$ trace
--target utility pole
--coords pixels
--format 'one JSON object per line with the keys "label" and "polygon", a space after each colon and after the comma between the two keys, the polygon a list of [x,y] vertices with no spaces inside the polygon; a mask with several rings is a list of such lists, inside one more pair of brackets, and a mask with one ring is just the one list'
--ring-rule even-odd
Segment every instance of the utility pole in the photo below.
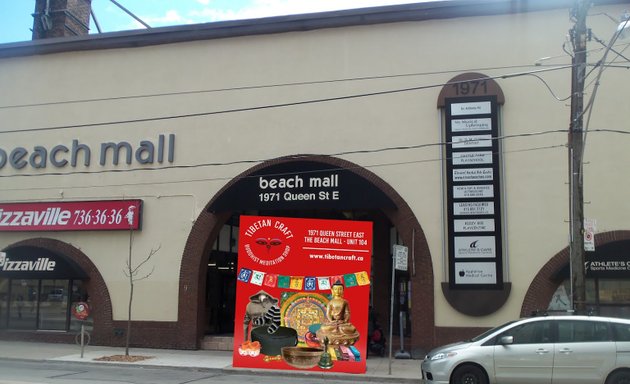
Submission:
{"label": "utility pole", "polygon": [[571,97],[571,116],[568,137],[569,148],[570,218],[570,259],[572,302],[573,309],[578,313],[584,313],[586,308],[584,230],[583,177],[583,158],[584,136],[583,125],[584,103],[584,88],[586,69],[586,44],[587,38],[586,17],[588,9],[588,4],[586,0],[576,0],[573,16],[576,22],[570,33],[571,40],[573,47]]}

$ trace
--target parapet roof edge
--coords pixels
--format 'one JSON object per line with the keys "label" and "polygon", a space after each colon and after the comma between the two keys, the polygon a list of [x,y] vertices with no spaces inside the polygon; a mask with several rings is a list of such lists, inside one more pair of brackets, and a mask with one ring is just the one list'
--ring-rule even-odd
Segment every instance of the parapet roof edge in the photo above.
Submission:
{"label": "parapet roof edge", "polygon": [[[428,2],[324,12],[270,17],[265,18],[216,22],[114,32],[73,37],[54,38],[12,43],[0,44],[0,58],[5,58],[88,50],[138,47],[183,42],[290,32],[308,31],[318,29],[390,23],[519,13],[569,8],[574,4],[574,0],[445,0]],[[630,0],[593,0],[594,5],[619,4],[630,3]]]}

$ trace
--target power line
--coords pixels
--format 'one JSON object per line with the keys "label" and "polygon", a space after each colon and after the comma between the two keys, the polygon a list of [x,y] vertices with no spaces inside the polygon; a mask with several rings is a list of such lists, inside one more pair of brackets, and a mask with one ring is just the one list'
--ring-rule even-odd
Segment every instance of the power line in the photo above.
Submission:
{"label": "power line", "polygon": [[[341,96],[314,99],[284,103],[270,104],[250,107],[237,108],[215,111],[155,117],[104,122],[66,125],[47,127],[20,129],[8,130],[0,131],[0,134],[50,131],[70,129],[71,128],[81,128],[127,124],[155,121],[160,121],[216,115],[242,112],[246,112],[311,104],[354,99],[367,97],[378,96],[414,91],[423,90],[449,85],[455,83],[448,82],[442,83],[379,91]],[[521,72],[490,77],[485,77],[478,80],[497,79],[506,79],[540,73],[554,71],[571,68],[571,65],[562,66],[525,72]],[[471,80],[461,81],[468,82]]]}
{"label": "power line", "polygon": [[[100,185],[88,185],[74,186],[70,187],[66,185],[29,188],[9,188],[0,190],[5,191],[40,190],[69,189],[80,189],[103,188],[134,186],[161,185],[165,185],[187,183],[216,181],[235,180],[239,180],[263,176],[266,177],[279,177],[287,175],[294,175],[296,172],[290,173],[274,173],[240,176],[235,176],[213,177],[192,179],[173,181],[159,181]],[[445,159],[439,158],[432,158],[434,159],[415,160],[387,163],[379,163],[361,166],[343,168],[345,170],[366,169],[390,166],[417,164],[441,161]],[[535,147],[517,150],[507,151],[503,151],[502,154],[518,153],[561,148],[566,148],[566,143],[539,147]],[[326,170],[319,169],[315,171],[301,171],[296,173],[303,175],[310,173],[326,171]],[[329,168],[331,172],[340,168]],[[296,159],[309,156],[295,156]]]}
{"label": "power line", "polygon": [[[171,165],[160,167],[148,168],[118,169],[95,171],[52,172],[43,174],[26,174],[0,175],[0,178],[21,177],[61,176],[76,175],[106,174],[113,173],[123,173],[149,171],[160,171],[174,169],[187,169],[205,167],[212,167],[261,163],[272,159],[249,159],[247,160],[239,160],[227,162],[221,162],[205,163],[189,165]],[[372,149],[351,150],[325,154],[325,156],[336,157],[360,154],[368,154],[404,150],[420,149],[453,144],[453,142],[438,142],[434,143],[430,143],[387,147]],[[493,137],[488,140],[501,140],[524,137],[528,137],[546,135],[556,133],[567,133],[567,129],[558,129],[556,130],[551,130]],[[295,155],[290,157],[296,159],[309,157],[309,155]],[[461,141],[457,143],[466,143]]]}
{"label": "power line", "polygon": [[[0,175],[0,178],[23,177],[62,176],[99,174],[108,173],[126,173],[140,171],[157,171],[173,169],[194,168],[198,168],[210,166],[222,166],[242,164],[252,164],[261,163],[272,159],[259,159],[257,160],[247,160],[219,163],[208,163],[184,166],[173,166],[157,168],[147,168],[120,170],[109,170],[92,172],[84,171],[61,173],[6,175]],[[76,189],[100,187],[112,187],[146,185],[158,185],[173,184],[185,182],[197,182],[208,181],[231,180],[236,177],[218,177],[172,181],[144,182],[101,185],[97,186],[76,186],[71,188]],[[371,150],[348,151],[328,154],[324,155],[333,157],[337,156],[364,153],[372,153],[398,149],[403,150],[435,146],[446,145],[450,143],[443,142],[418,145],[383,148],[370,151]],[[440,158],[436,159],[416,160],[402,162],[384,163],[359,166],[356,168],[372,168],[376,167],[433,162],[444,160]],[[491,139],[502,139],[534,136],[555,133],[566,133],[567,129],[559,129],[525,134],[511,135]],[[566,147],[566,143],[562,144],[540,147],[534,147],[525,149],[508,151],[501,151],[502,154],[525,152],[563,147]],[[626,131],[617,129],[591,129],[590,133],[613,133],[626,135],[630,135],[630,131]],[[50,189],[69,188],[66,186],[47,187],[33,188],[9,188],[0,190],[5,191],[28,190],[43,190]],[[297,155],[287,157],[295,160],[312,157],[310,155]]]}
{"label": "power line", "polygon": [[442,75],[454,73],[498,70],[513,69],[517,68],[540,67],[542,64],[529,65],[518,65],[494,67],[486,67],[470,69],[460,69],[440,71],[422,72],[385,75],[380,75],[324,80],[319,80],[256,85],[200,90],[180,91],[157,93],[141,95],[133,95],[71,100],[9,105],[1,106],[0,104],[0,109],[20,108],[74,104],[109,101],[114,101],[172,96],[239,91],[299,86],[329,84],[336,83],[400,78],[409,77]]}

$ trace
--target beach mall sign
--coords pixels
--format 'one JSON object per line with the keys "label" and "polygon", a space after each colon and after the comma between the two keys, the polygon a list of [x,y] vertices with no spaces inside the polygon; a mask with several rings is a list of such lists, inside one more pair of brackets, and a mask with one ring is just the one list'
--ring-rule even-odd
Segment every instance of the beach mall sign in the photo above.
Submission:
{"label": "beach mall sign", "polygon": [[[67,166],[76,167],[82,162],[85,167],[91,166],[93,148],[89,145],[81,142],[77,139],[73,139],[70,145],[59,144],[50,148],[40,145],[34,145],[31,150],[21,146],[17,146],[11,149],[0,148],[0,171],[11,168],[21,170],[29,167],[35,169],[45,169],[49,167],[62,168]],[[98,147],[99,165],[104,166],[111,164],[117,166],[121,160],[129,166],[134,160],[141,165],[167,162],[173,164],[175,148],[175,134],[159,134],[156,141],[142,140],[135,147],[127,141],[113,142],[103,142]]]}
{"label": "beach mall sign", "polygon": [[311,160],[299,160],[270,165],[238,179],[219,195],[211,204],[208,210],[213,213],[240,210],[262,210],[327,209],[347,210],[358,209],[395,209],[396,206],[390,197],[363,176],[353,170]]}

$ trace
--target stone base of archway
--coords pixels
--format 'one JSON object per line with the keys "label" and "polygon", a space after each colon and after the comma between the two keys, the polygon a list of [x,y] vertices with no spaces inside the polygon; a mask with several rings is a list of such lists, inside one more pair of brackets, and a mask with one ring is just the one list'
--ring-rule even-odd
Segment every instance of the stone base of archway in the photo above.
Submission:
{"label": "stone base of archway", "polygon": [[67,332],[49,331],[34,331],[0,330],[0,340],[5,341],[22,341],[35,342],[58,343],[64,343],[69,344],[74,342],[76,334]]}
{"label": "stone base of archway", "polygon": [[200,349],[204,350],[233,351],[233,345],[234,339],[232,336],[218,335],[205,335],[200,343]]}

